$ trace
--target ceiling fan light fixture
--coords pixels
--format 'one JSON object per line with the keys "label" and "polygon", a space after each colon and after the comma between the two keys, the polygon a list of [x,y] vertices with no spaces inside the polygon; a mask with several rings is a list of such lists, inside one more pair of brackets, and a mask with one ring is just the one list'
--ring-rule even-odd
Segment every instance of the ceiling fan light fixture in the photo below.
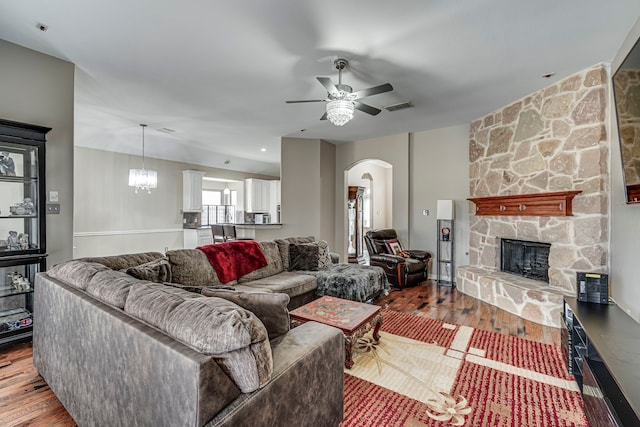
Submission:
{"label": "ceiling fan light fixture", "polygon": [[352,101],[342,100],[332,100],[327,103],[326,106],[327,119],[333,124],[337,126],[342,126],[353,118],[354,110],[354,104]]}

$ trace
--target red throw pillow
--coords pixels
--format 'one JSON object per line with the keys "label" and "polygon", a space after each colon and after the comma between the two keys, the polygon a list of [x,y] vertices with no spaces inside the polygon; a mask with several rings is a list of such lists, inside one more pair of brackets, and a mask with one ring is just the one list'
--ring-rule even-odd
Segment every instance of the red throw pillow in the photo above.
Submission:
{"label": "red throw pillow", "polygon": [[396,255],[400,254],[403,250],[400,243],[397,239],[390,239],[385,242],[386,247],[388,252],[394,255]]}

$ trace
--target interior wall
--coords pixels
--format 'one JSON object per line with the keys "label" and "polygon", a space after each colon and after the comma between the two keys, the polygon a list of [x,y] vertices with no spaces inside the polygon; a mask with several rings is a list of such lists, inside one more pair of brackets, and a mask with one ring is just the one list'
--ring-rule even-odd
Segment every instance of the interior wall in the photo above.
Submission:
{"label": "interior wall", "polygon": [[[469,197],[469,173],[468,164],[469,124],[414,133],[411,154],[412,166],[411,217],[410,223],[412,248],[428,250],[435,256],[437,248],[437,200],[453,200],[455,207],[454,239],[455,245],[455,265],[466,265],[469,261],[469,210],[467,198]],[[423,215],[425,209],[430,213]]]}
{"label": "interior wall", "polygon": [[348,233],[347,226],[347,170],[360,161],[373,158],[382,160],[392,165],[392,188],[391,192],[392,204],[391,214],[393,227],[397,230],[400,239],[408,245],[411,245],[409,227],[409,139],[407,134],[399,134],[390,136],[346,143],[337,145],[336,150],[335,223],[335,241],[337,242],[336,251],[341,254],[342,259],[346,259],[347,253],[347,237]]}
{"label": "interior wall", "polygon": [[74,70],[74,64],[24,48],[0,39],[0,118],[34,124],[53,128],[47,135],[46,150],[46,191],[54,190],[58,192],[61,207],[59,215],[46,215],[46,239],[48,258],[47,265],[51,266],[71,258],[72,254],[72,245],[74,197],[73,180],[73,161]]}
{"label": "interior wall", "polygon": [[[640,204],[630,205],[626,204],[625,189],[622,173],[622,165],[612,88],[608,94],[608,118],[610,122],[611,154],[610,163],[611,167],[610,224],[610,295],[622,309],[638,322],[640,322],[640,308],[637,303],[640,299],[640,283],[637,270],[637,256],[640,246]],[[640,36],[640,18],[639,18],[610,65],[613,72],[617,69]]]}
{"label": "interior wall", "polygon": [[312,235],[318,239],[326,240],[331,250],[336,247],[333,232],[335,225],[334,213],[335,209],[335,151],[333,144],[317,139],[291,138],[282,138],[281,147],[281,205],[282,227],[280,231],[281,237],[300,236]]}
{"label": "interior wall", "polygon": [[278,179],[274,177],[258,176],[237,172],[145,157],[145,167],[158,171],[158,187],[149,194],[145,192],[135,193],[133,188],[128,186],[128,169],[140,167],[142,160],[140,156],[130,155],[76,146],[74,164],[75,174],[75,207],[73,240],[74,244],[73,257],[102,256],[133,252],[154,251],[164,252],[165,248],[176,249],[183,247],[182,215],[183,198],[182,191],[182,171],[188,169],[204,171],[207,176],[242,180],[248,177],[256,177],[268,179]]}

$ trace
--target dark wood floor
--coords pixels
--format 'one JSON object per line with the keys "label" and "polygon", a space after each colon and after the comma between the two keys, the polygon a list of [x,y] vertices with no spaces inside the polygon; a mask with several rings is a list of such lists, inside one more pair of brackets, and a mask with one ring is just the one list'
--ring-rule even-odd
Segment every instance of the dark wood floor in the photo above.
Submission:
{"label": "dark wood floor", "polygon": [[[560,330],[543,326],[530,322],[490,305],[446,287],[437,287],[430,281],[419,286],[400,290],[393,289],[389,295],[374,303],[389,309],[500,333],[549,344],[560,345]],[[31,343],[14,345],[0,350],[0,426],[75,426],[74,422],[33,367]]]}

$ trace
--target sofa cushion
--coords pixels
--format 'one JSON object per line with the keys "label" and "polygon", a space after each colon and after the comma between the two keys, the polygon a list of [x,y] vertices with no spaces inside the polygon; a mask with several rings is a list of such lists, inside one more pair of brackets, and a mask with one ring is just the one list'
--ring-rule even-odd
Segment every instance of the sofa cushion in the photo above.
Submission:
{"label": "sofa cushion", "polygon": [[[222,285],[219,280],[215,271],[209,262],[206,255],[202,251],[195,249],[181,249],[177,250],[170,250],[165,254],[171,266],[172,282],[195,287]],[[233,282],[226,284],[228,285],[234,284]]]}
{"label": "sofa cushion", "polygon": [[102,264],[93,262],[86,262],[78,260],[73,260],[52,266],[47,272],[48,275],[54,278],[64,282],[78,289],[85,290],[93,276],[100,271],[110,270],[109,268]]}
{"label": "sofa cushion", "polygon": [[142,284],[148,284],[149,282],[140,280],[123,272],[106,269],[95,274],[89,282],[86,288],[86,292],[90,295],[101,301],[119,308],[123,309],[131,287]]}
{"label": "sofa cushion", "polygon": [[136,266],[127,268],[124,272],[138,279],[159,283],[168,282],[172,282],[171,267],[168,260],[164,257]]}
{"label": "sofa cushion", "polygon": [[283,271],[282,259],[280,253],[278,245],[272,241],[259,242],[268,264],[266,266],[253,271],[239,278],[237,283],[244,283],[277,274]]}
{"label": "sofa cushion", "polygon": [[268,335],[270,340],[279,336],[289,331],[290,325],[289,313],[287,307],[291,298],[287,294],[281,293],[274,293],[267,291],[255,290],[252,292],[241,292],[230,290],[203,288],[202,295],[221,298],[232,302],[250,311],[258,317],[267,329]]}
{"label": "sofa cushion", "polygon": [[101,257],[87,257],[78,259],[78,261],[93,262],[99,263],[113,270],[124,270],[128,268],[146,263],[157,259],[164,258],[163,254],[159,252],[144,252],[140,253],[126,254]]}
{"label": "sofa cushion", "polygon": [[292,299],[295,297],[315,290],[317,286],[317,282],[315,277],[294,272],[284,271],[275,275],[267,277],[250,282],[244,283],[243,286],[268,290],[275,293],[286,293]]}
{"label": "sofa cushion", "polygon": [[175,339],[202,353],[214,355],[216,361],[243,393],[249,393],[267,384],[271,377],[273,362],[266,328],[254,314],[229,301],[220,298],[206,297],[190,292],[157,284],[142,284],[131,288],[125,304],[125,312],[160,329]]}
{"label": "sofa cushion", "polygon": [[326,241],[320,241],[318,242],[289,244],[289,270],[315,271],[328,268],[332,263],[329,255],[328,244]]}
{"label": "sofa cushion", "polygon": [[275,241],[279,248],[279,249],[283,264],[283,270],[290,270],[289,251],[289,245],[292,243],[311,243],[315,241],[315,239],[312,235],[307,237],[291,237],[283,239],[276,239]]}

